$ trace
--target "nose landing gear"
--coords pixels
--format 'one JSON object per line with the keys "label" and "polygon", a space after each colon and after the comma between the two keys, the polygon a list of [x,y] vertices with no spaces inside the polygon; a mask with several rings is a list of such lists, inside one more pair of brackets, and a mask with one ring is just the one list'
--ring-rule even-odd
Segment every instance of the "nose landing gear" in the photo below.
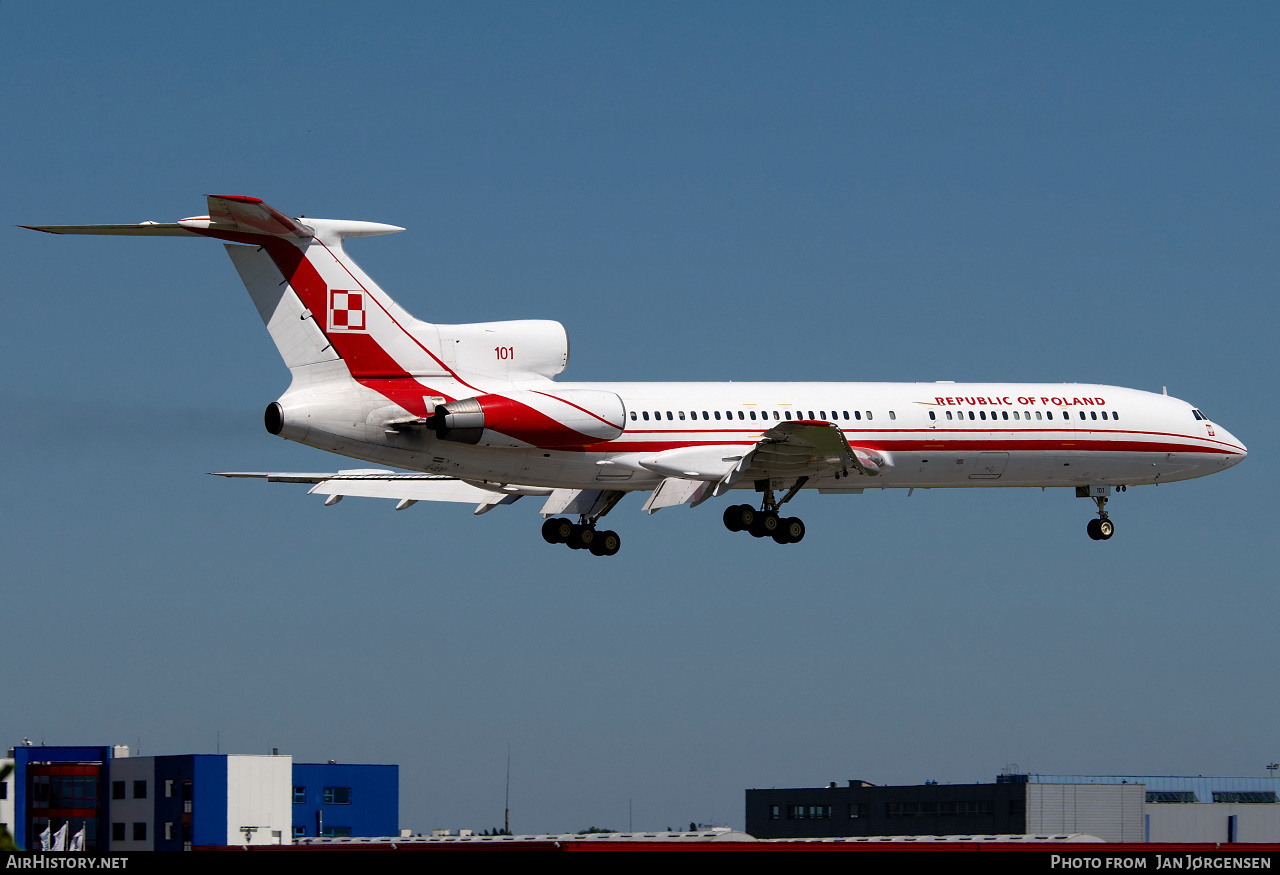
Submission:
{"label": "nose landing gear", "polygon": [[1098,508],[1098,518],[1090,521],[1087,526],[1087,533],[1092,540],[1108,540],[1114,535],[1114,525],[1105,509],[1108,499],[1107,495],[1093,495],[1093,499]]}

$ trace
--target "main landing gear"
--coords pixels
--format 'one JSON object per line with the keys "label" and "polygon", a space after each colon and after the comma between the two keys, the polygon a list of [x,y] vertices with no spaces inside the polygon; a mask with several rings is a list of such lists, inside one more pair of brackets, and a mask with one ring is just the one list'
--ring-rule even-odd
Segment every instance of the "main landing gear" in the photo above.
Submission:
{"label": "main landing gear", "polygon": [[620,550],[620,537],[615,531],[597,531],[594,520],[575,523],[565,518],[553,518],[545,521],[542,527],[543,539],[552,544],[563,543],[576,550],[587,549],[595,556],[613,556]]}
{"label": "main landing gear", "polygon": [[801,476],[781,501],[776,501],[771,487],[766,480],[762,488],[764,495],[760,511],[747,504],[730,506],[724,510],[723,520],[725,527],[734,532],[745,531],[757,538],[772,537],[777,544],[799,543],[805,535],[805,524],[797,517],[783,518],[779,516],[778,509],[795,495],[809,478]]}

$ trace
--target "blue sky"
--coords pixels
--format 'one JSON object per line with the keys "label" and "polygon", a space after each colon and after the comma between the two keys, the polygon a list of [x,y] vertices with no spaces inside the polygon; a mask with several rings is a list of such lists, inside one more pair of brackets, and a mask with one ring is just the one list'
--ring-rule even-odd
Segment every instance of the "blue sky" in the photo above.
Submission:
{"label": "blue sky", "polygon": [[[1051,773],[1258,774],[1276,757],[1275,573],[1277,248],[1277,12],[1273,4],[893,4],[418,4],[374,7],[51,3],[0,6],[6,180],[1,227],[10,335],[0,348],[6,488],[0,493],[5,745],[30,737],[54,743],[141,743],[143,753],[286,751],[301,759],[401,763],[404,827],[485,829],[501,822],[507,746],[512,750],[512,818],[519,832],[626,826],[630,803],[636,829],[712,821],[742,826],[743,789],[861,778],[878,783],[991,780],[1006,764]],[[645,517],[633,497],[608,517],[625,544],[611,561],[544,545],[532,500],[473,519],[465,506],[348,501],[327,510],[303,488],[211,479],[211,470],[328,470],[346,463],[266,435],[260,417],[288,377],[223,251],[208,240],[52,238],[16,224],[163,221],[204,213],[206,193],[253,194],[289,213],[391,222],[409,231],[351,245],[359,263],[417,317],[442,322],[552,317],[570,330],[570,380],[1002,380],[1098,382],[1168,392],[1193,402],[1249,445],[1247,462],[1215,478],[1130,491],[1112,503],[1117,537],[1095,544],[1084,533],[1091,505],[1064,492],[995,490],[800,497],[793,505],[809,526],[804,544],[782,548],[725,532],[717,503]]]}

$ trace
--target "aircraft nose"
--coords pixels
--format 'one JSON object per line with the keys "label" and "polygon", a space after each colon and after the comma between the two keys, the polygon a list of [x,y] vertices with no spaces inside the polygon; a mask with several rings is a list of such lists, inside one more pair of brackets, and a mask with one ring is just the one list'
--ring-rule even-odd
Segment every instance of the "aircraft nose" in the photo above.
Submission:
{"label": "aircraft nose", "polygon": [[1227,458],[1227,465],[1233,465],[1237,464],[1247,456],[1247,449],[1239,439],[1224,429],[1219,429],[1220,439],[1231,446],[1231,453]]}

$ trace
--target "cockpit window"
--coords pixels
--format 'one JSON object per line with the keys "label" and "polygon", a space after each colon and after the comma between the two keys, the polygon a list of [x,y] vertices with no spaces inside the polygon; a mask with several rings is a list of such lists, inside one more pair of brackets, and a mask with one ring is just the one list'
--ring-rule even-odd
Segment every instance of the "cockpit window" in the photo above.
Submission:
{"label": "cockpit window", "polygon": [[1207,421],[1208,417],[1203,414],[1202,412],[1197,409],[1193,409],[1193,414],[1197,420],[1203,420]]}

